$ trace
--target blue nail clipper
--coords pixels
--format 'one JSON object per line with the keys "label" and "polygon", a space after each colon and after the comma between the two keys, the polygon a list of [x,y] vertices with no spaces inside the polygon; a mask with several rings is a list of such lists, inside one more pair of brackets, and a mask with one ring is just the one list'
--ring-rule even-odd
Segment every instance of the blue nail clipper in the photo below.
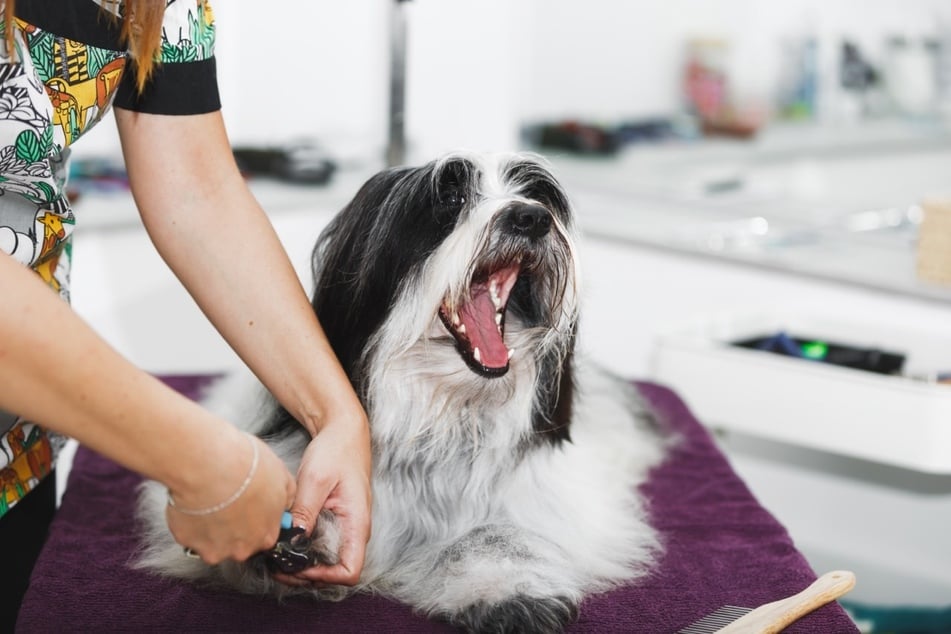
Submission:
{"label": "blue nail clipper", "polygon": [[[289,511],[284,511],[281,520],[281,527],[277,543],[272,548],[262,552],[267,566],[272,573],[279,572],[287,574],[293,574],[317,564],[316,554],[310,551],[311,539],[305,535],[306,531],[303,527],[293,527],[293,517]],[[198,558],[198,554],[187,546],[184,550],[186,556]]]}
{"label": "blue nail clipper", "polygon": [[303,527],[294,527],[292,523],[293,519],[289,511],[284,511],[281,522],[281,528],[277,542],[274,547],[264,552],[266,565],[271,572],[279,572],[287,574],[293,574],[317,564],[316,553],[310,550],[311,541]]}

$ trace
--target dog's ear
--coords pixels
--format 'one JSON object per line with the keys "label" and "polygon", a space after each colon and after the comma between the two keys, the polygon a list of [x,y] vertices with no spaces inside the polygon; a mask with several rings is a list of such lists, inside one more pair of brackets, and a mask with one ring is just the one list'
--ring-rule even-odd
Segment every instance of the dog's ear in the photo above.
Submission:
{"label": "dog's ear", "polygon": [[[312,304],[339,359],[356,387],[361,387],[363,372],[361,361],[369,340],[386,319],[405,280],[409,279],[413,270],[421,265],[454,228],[461,210],[458,205],[446,210],[449,189],[440,189],[441,179],[435,176],[450,172],[446,166],[434,161],[420,167],[402,167],[383,171],[370,178],[321,235],[312,256],[315,286]],[[457,173],[460,188],[466,186],[467,171]]]}
{"label": "dog's ear", "polygon": [[379,217],[396,182],[405,177],[407,168],[378,172],[364,184],[352,200],[332,221],[320,236],[312,254],[314,289],[312,305],[333,349],[342,365],[356,387],[360,385],[360,371],[357,365],[368,340],[384,317],[392,296],[377,296],[381,290],[368,283],[375,273],[379,252],[383,245],[377,243]]}

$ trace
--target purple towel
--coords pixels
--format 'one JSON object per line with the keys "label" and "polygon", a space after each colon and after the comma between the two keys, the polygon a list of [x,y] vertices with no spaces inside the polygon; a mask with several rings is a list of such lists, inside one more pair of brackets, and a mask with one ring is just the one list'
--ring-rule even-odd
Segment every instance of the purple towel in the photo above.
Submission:
{"label": "purple towel", "polygon": [[[413,614],[409,608],[380,597],[356,596],[339,603],[322,603],[299,597],[280,604],[273,600],[200,589],[181,583],[160,580],[126,566],[136,544],[131,516],[138,476],[89,450],[78,449],[66,493],[21,609],[18,631],[33,633],[72,631],[159,631],[274,632],[317,631],[353,634],[454,631],[450,627]],[[587,599],[582,605],[578,621],[568,628],[571,633],[669,634],[724,605],[754,607],[798,592],[817,578],[784,529],[753,497],[704,430],[674,393],[661,386],[643,383],[640,387],[664,422],[686,437],[644,487],[653,520],[665,539],[666,551],[655,574],[637,584]],[[840,605],[833,603],[813,612],[789,628],[787,632],[833,634],[858,632]],[[168,384],[194,398],[208,377],[167,377]]]}

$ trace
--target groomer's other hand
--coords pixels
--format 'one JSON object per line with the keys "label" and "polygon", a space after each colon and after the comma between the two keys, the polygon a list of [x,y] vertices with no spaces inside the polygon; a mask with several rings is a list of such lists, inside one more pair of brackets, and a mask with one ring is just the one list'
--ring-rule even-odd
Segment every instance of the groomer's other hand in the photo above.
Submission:
{"label": "groomer's other hand", "polygon": [[[295,497],[296,483],[284,464],[260,439],[235,430],[213,446],[208,446],[207,461],[196,470],[192,485],[172,492],[177,507],[167,506],[166,515],[168,525],[177,542],[194,551],[208,564],[216,564],[227,559],[243,561],[257,552],[271,548],[277,541],[282,513],[292,505]],[[258,446],[258,464],[247,488],[235,501],[218,511],[203,515],[186,514],[177,509],[206,509],[229,499],[247,478],[253,459],[252,442]],[[192,469],[192,464],[183,468]]]}
{"label": "groomer's other hand", "polygon": [[317,565],[294,575],[275,575],[277,579],[289,585],[300,585],[308,583],[354,585],[358,582],[363,568],[367,543],[370,537],[372,496],[370,482],[371,459],[368,427],[362,410],[350,420],[337,420],[326,425],[309,444],[303,456],[297,478],[297,494],[292,511],[295,526],[305,527],[309,534],[314,528],[317,517],[322,509],[328,509],[336,515],[341,535],[341,544],[338,564],[331,566]]}

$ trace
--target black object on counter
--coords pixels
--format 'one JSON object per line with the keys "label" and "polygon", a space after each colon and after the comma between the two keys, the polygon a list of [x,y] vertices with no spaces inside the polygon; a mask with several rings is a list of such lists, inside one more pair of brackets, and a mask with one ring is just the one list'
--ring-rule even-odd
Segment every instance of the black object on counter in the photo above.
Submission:
{"label": "black object on counter", "polygon": [[900,373],[906,358],[904,354],[871,347],[857,347],[823,340],[798,338],[781,331],[775,334],[734,341],[732,345],[743,348],[759,350],[806,360],[840,366],[880,374],[890,375]]}
{"label": "black object on counter", "polygon": [[336,163],[328,157],[326,153],[314,144],[300,144],[283,147],[234,147],[232,151],[240,170],[248,176],[262,176],[271,177],[290,182],[305,184],[326,184],[336,170]]}

